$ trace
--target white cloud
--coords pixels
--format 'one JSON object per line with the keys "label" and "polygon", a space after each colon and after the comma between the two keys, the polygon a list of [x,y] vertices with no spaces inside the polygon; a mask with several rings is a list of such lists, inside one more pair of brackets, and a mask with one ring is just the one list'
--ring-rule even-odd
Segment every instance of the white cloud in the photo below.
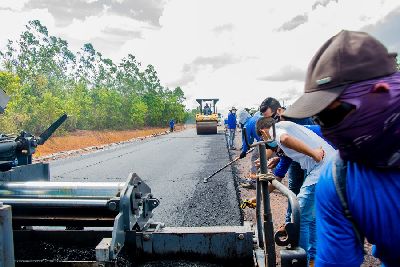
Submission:
{"label": "white cloud", "polygon": [[[0,45],[23,29],[21,25],[26,24],[29,19],[39,19],[48,27],[51,34],[58,35],[67,40],[75,50],[87,42],[92,42],[96,49],[116,61],[130,53],[134,54],[143,65],[154,64],[163,84],[173,86],[181,82],[188,99],[189,106],[195,107],[195,98],[208,97],[217,97],[221,99],[219,104],[221,109],[234,105],[239,107],[248,106],[257,106],[266,96],[272,96],[290,103],[300,94],[303,88],[302,75],[306,70],[308,63],[315,52],[326,40],[343,29],[358,30],[379,23],[392,11],[400,7],[399,0],[371,1],[356,0],[336,1],[325,1],[309,0],[297,1],[289,0],[273,1],[255,0],[250,2],[226,0],[169,0],[165,4],[157,26],[145,20],[140,21],[131,17],[123,17],[111,12],[105,7],[99,14],[84,16],[73,19],[69,25],[55,28],[54,19],[45,9],[28,11],[16,11],[18,7],[0,11],[1,22],[14,26],[9,29],[0,28]],[[397,42],[393,38],[400,38],[391,36],[391,43]],[[261,76],[271,78],[262,80]],[[115,33],[111,29],[118,29]],[[15,1],[7,1],[11,4]]]}
{"label": "white cloud", "polygon": [[0,9],[9,9],[15,11],[19,11],[23,8],[26,3],[30,1],[31,0],[1,0],[0,3]]}
{"label": "white cloud", "polygon": [[4,26],[0,28],[0,50],[7,44],[7,40],[16,40],[19,36],[25,30],[25,25],[31,20],[39,19],[42,23],[48,27],[49,31],[53,33],[57,31],[55,25],[53,16],[45,9],[35,9],[27,11],[16,12],[11,10],[5,9],[4,10],[0,9],[0,24]]}

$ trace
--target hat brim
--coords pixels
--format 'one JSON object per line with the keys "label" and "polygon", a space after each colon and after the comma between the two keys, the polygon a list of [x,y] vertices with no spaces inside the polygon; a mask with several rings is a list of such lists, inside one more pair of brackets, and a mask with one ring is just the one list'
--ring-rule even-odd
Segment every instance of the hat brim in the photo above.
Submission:
{"label": "hat brim", "polygon": [[315,91],[313,92],[305,93],[290,106],[284,111],[283,116],[291,118],[305,118],[310,117],[320,112],[332,103],[336,99],[339,97],[339,96],[348,85],[344,85],[333,88]]}

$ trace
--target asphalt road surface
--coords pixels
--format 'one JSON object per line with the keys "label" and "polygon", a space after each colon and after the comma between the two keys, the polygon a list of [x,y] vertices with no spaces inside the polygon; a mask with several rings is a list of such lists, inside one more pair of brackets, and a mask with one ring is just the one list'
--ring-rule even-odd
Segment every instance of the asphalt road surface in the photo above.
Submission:
{"label": "asphalt road surface", "polygon": [[230,160],[226,145],[225,136],[222,132],[216,135],[207,135],[197,136],[194,128],[180,132],[177,132],[162,136],[115,146],[106,150],[102,150],[89,154],[51,162],[50,167],[52,180],[59,181],[125,181],[130,172],[135,172],[150,186],[155,197],[160,199],[160,204],[154,211],[154,220],[164,222],[166,226],[201,226],[224,225],[240,225],[242,221],[242,216],[240,212],[233,170],[229,167],[212,178],[205,185],[202,180],[226,164]]}

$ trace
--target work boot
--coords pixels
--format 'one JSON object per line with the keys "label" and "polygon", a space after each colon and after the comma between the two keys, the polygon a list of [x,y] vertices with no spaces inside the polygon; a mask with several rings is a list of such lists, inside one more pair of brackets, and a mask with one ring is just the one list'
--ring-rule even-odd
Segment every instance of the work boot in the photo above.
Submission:
{"label": "work boot", "polygon": [[256,189],[255,185],[253,184],[255,183],[244,183],[240,184],[241,187],[247,189]]}
{"label": "work boot", "polygon": [[255,189],[256,187],[254,181],[250,179],[242,179],[245,181],[242,183],[240,183],[240,185],[242,188],[251,189]]}

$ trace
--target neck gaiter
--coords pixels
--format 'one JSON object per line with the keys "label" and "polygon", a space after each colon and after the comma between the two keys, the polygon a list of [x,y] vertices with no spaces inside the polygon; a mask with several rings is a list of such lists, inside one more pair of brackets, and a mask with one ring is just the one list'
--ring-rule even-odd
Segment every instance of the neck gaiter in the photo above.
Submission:
{"label": "neck gaiter", "polygon": [[[400,71],[394,74],[376,79],[361,82],[351,85],[343,91],[338,100],[352,104],[356,107],[356,110],[349,114],[344,120],[334,127],[328,128],[321,128],[324,137],[334,145],[339,150],[341,158],[345,160],[354,161],[374,167],[393,168],[400,168]],[[380,90],[382,86],[388,88],[388,90]]]}

